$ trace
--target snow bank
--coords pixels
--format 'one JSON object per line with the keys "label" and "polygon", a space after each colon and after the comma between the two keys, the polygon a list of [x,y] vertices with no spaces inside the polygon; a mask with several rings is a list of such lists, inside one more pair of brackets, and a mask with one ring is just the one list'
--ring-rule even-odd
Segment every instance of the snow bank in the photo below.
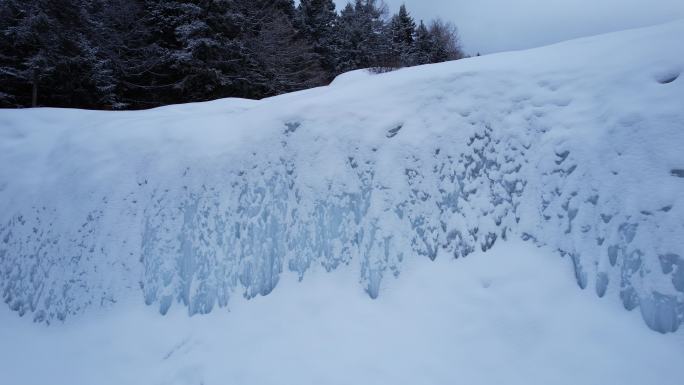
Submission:
{"label": "snow bank", "polygon": [[578,40],[529,51],[506,53],[376,75],[260,101],[226,100],[136,112],[100,112],[51,109],[0,111],[0,291],[10,309],[46,322],[140,296],[165,314],[173,304],[182,303],[190,314],[207,313],[238,295],[250,298],[271,293],[286,270],[303,277],[313,266],[333,270],[346,265],[359,265],[359,279],[370,297],[377,298],[388,276],[398,276],[406,260],[443,254],[458,257],[489,248],[502,238],[521,238],[551,247],[572,261],[578,285],[601,296],[619,297],[627,310],[639,307],[648,326],[661,332],[675,332],[684,318],[684,79],[679,76],[684,68],[681,49],[684,21],[661,26]]}
{"label": "snow bank", "polygon": [[438,258],[435,264],[413,259],[403,266],[401,279],[387,281],[378,300],[370,300],[355,282],[354,265],[332,273],[310,272],[302,284],[287,273],[273,294],[248,301],[238,298],[231,300],[231,313],[219,311],[200,317],[190,317],[179,307],[172,308],[165,318],[141,304],[120,304],[114,309],[90,312],[59,327],[37,327],[16,317],[5,308],[0,309],[0,367],[3,383],[28,385],[57,384],[81,385],[160,384],[171,385],[262,384],[396,384],[462,384],[561,385],[566,384],[679,385],[684,375],[682,340],[652,332],[644,327],[639,315],[626,313],[617,302],[606,303],[591,293],[577,290],[572,275],[572,261],[554,258],[553,250],[539,249],[526,242],[502,242],[486,253],[476,252],[472,257],[460,259]]}

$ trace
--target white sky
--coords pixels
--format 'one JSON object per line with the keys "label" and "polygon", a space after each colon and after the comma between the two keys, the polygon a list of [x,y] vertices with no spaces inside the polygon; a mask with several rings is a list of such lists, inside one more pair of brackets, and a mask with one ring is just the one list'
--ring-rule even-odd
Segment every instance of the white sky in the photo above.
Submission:
{"label": "white sky", "polygon": [[[390,12],[395,12],[405,2],[409,10],[417,20],[427,20],[437,17],[454,22],[459,29],[464,47],[468,53],[487,53],[508,50],[536,47],[573,38],[637,27],[652,25],[676,19],[684,18],[684,0],[384,0],[390,7]],[[348,0],[335,0],[340,10]]]}

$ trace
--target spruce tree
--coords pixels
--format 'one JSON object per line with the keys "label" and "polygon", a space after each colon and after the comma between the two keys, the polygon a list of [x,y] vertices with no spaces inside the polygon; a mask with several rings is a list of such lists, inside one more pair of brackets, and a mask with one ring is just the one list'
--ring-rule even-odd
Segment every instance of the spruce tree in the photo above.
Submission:
{"label": "spruce tree", "polygon": [[386,7],[375,0],[356,0],[353,6],[349,4],[342,10],[338,22],[338,34],[340,43],[338,54],[338,65],[336,69],[337,74],[355,69],[377,67],[382,60],[382,53],[386,51],[386,41],[384,32],[385,26],[383,17],[386,13]]}
{"label": "spruce tree", "polygon": [[160,58],[154,67],[148,71],[151,75],[146,84],[138,85],[143,89],[147,89],[158,97],[150,103],[171,103],[175,101],[202,101],[229,95],[226,91],[239,77],[238,71],[241,61],[239,44],[235,44],[234,38],[239,29],[231,12],[233,1],[227,0],[204,1],[200,0],[167,0],[146,3],[144,22],[150,30],[150,49]]}
{"label": "spruce tree", "polygon": [[107,89],[112,88],[114,95],[110,97],[104,96],[101,107],[109,109],[140,108],[155,106],[156,102],[152,101],[148,91],[144,86],[151,76],[150,70],[156,67],[160,60],[156,43],[152,43],[148,26],[139,21],[145,17],[145,4],[148,0],[92,0],[92,8],[90,12],[93,21],[92,40],[97,47],[101,59],[97,66],[101,68],[99,72],[101,77],[111,78],[113,82]]}
{"label": "spruce tree", "polygon": [[88,13],[89,5],[85,0],[8,0],[0,18],[0,29],[4,38],[2,52],[8,52],[0,57],[0,80],[4,88],[13,94],[9,97],[4,97],[5,102],[14,103],[24,106],[36,105],[96,107],[105,94],[111,96],[111,80],[102,71],[103,58],[91,40],[91,19]]}
{"label": "spruce tree", "polygon": [[2,43],[0,73],[3,85],[3,91],[8,94],[3,98],[6,103],[15,103],[25,106],[37,106],[39,102],[39,92],[43,93],[44,81],[53,77],[59,57],[59,37],[58,24],[40,2],[35,1],[10,0],[4,5],[0,21],[3,36]]}
{"label": "spruce tree", "polygon": [[416,65],[430,64],[432,60],[432,56],[435,51],[435,42],[427,27],[425,25],[422,20],[421,20],[416,30],[415,45],[413,63]]}
{"label": "spruce tree", "polygon": [[422,23],[417,27],[404,5],[389,23],[385,22],[386,8],[380,0],[356,0],[345,7],[338,17],[332,0],[302,0],[298,8],[292,0],[4,0],[0,11],[0,107],[46,106],[117,109],[122,108],[145,108],[174,103],[207,100],[224,97],[260,98],[324,84],[339,73],[356,69],[392,67],[452,60],[462,57],[455,28],[451,24],[435,21],[428,28]]}
{"label": "spruce tree", "polygon": [[405,5],[402,4],[397,14],[393,16],[387,29],[387,37],[389,41],[387,57],[388,62],[386,66],[395,67],[409,66],[413,65],[414,49],[414,38],[416,26],[415,22],[408,12]]}
{"label": "spruce tree", "polygon": [[341,10],[336,28],[336,34],[338,42],[336,64],[334,71],[335,75],[355,69],[361,68],[361,63],[358,52],[363,38],[361,30],[357,25],[357,15],[354,7],[350,2]]}
{"label": "spruce tree", "polygon": [[336,64],[337,50],[338,43],[336,37],[336,29],[337,15],[333,0],[301,0],[298,9],[298,24],[301,32],[306,38],[311,45],[315,54],[317,55],[321,68],[328,73],[328,77],[332,78]]}

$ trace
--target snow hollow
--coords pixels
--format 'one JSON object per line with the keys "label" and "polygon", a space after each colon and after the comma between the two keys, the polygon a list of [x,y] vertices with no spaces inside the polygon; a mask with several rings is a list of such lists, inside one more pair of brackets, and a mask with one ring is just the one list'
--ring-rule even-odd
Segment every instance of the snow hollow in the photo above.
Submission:
{"label": "snow hollow", "polygon": [[419,260],[462,258],[520,238],[570,262],[572,277],[581,289],[640,313],[648,327],[662,333],[676,332],[684,319],[684,88],[683,21],[655,27],[572,41],[539,49],[499,54],[375,75],[358,72],[345,75],[329,86],[258,101],[230,99],[134,112],[102,112],[54,109],[0,110],[0,292],[8,308],[20,315],[51,325],[137,301],[154,307],[163,314],[180,309],[192,315],[214,312],[239,299],[270,295],[289,274],[306,282],[310,270],[352,269],[354,278],[371,298],[382,297],[385,287],[401,283],[403,266]]}

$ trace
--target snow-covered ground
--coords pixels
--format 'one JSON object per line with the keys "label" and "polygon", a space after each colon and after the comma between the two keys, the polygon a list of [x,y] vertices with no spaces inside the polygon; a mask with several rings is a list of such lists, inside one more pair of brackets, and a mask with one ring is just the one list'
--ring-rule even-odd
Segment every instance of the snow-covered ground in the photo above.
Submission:
{"label": "snow-covered ground", "polygon": [[[586,376],[588,383],[653,383],[640,376],[661,376],[659,384],[681,377],[681,324],[684,318],[684,56],[681,52],[684,20],[660,26],[577,40],[533,50],[500,54],[370,76],[359,71],[340,77],[330,86],[258,101],[229,99],[136,112],[103,112],[49,109],[0,111],[0,292],[7,307],[3,311],[0,373],[32,372],[33,363],[20,357],[34,356],[66,383],[68,376],[107,374],[106,381],[144,371],[151,381],[216,379],[222,374],[269,377],[287,369],[286,384],[302,375],[334,381],[347,375],[394,376],[405,382],[435,373],[434,382],[479,374],[484,384],[506,375],[540,379],[538,383],[565,383],[571,376]],[[528,250],[494,256],[480,253],[500,244],[516,246],[527,240]],[[635,322],[639,315],[618,309],[637,310],[650,329],[671,335],[661,336]],[[546,246],[542,256],[531,251],[533,244]]]}
{"label": "snow-covered ground", "polygon": [[89,314],[56,327],[33,326],[5,310],[0,311],[0,342],[0,382],[6,384],[39,385],[47,384],[98,385],[142,384],[146,385],[277,384],[407,384],[562,384],[679,385],[684,377],[684,339],[655,333],[644,327],[637,313],[626,313],[616,301],[601,300],[591,293],[576,289],[571,261],[555,258],[552,251],[518,241],[499,244],[491,251],[456,260],[443,256],[433,263],[413,259],[404,266],[401,279],[389,281],[378,300],[371,300],[355,282],[356,272],[347,267],[333,273],[315,272],[300,284],[293,275],[287,275],[273,294],[248,301],[235,299],[229,312],[222,311],[190,318],[182,311],[172,311],[165,317],[138,303]]}

